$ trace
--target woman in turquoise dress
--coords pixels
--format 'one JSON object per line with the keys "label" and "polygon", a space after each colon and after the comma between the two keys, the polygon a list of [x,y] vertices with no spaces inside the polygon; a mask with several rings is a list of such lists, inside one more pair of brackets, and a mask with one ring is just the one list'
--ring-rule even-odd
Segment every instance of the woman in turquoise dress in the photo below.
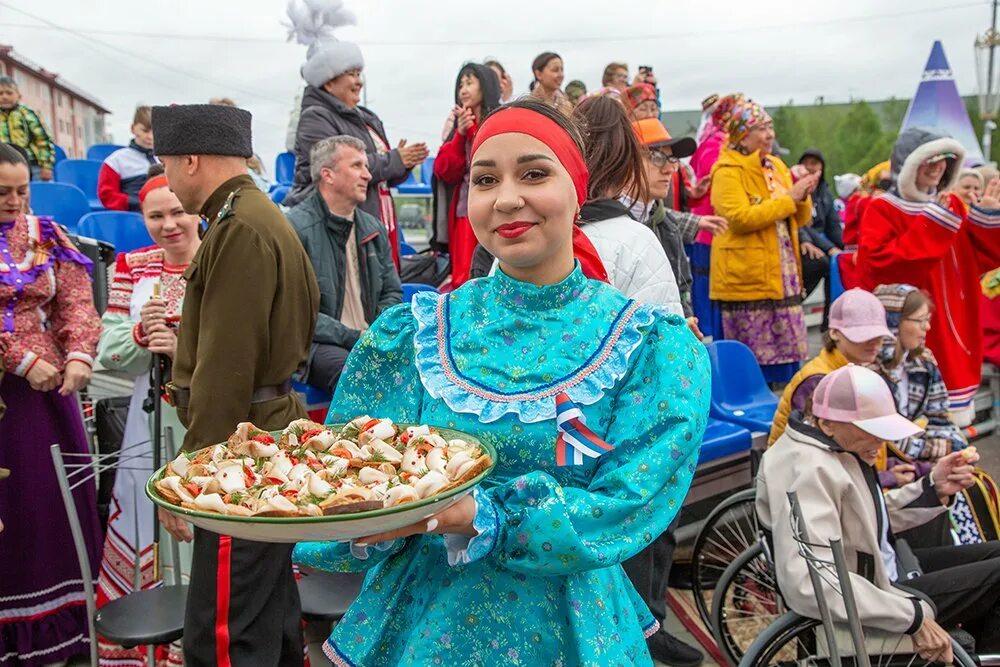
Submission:
{"label": "woman in turquoise dress", "polygon": [[323,647],[336,666],[445,665],[607,666],[652,664],[644,638],[658,626],[619,566],[662,533],[680,509],[693,475],[708,410],[710,379],[705,351],[680,317],[627,299],[607,284],[586,278],[572,256],[572,226],[586,193],[587,176],[576,131],[565,117],[534,101],[520,101],[498,110],[483,123],[473,148],[469,213],[477,238],[501,263],[495,276],[471,281],[449,295],[424,294],[383,314],[366,333],[349,359],[326,421],[343,422],[363,414],[463,430],[497,447],[499,461],[491,477],[471,494],[426,522],[350,543],[302,543],[295,548],[294,561],[323,571],[368,571],[362,592]]}

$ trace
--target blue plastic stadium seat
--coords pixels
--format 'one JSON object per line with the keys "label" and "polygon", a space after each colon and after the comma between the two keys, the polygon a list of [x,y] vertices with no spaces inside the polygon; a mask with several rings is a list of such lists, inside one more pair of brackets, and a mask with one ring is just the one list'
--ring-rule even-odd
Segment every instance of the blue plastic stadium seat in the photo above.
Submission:
{"label": "blue plastic stadium seat", "polygon": [[113,244],[117,252],[129,252],[136,249],[153,245],[153,241],[147,231],[142,216],[133,212],[107,211],[88,213],[80,221],[78,227],[78,235],[94,238]]}
{"label": "blue plastic stadium seat", "polygon": [[67,183],[33,181],[30,186],[31,202],[32,211],[35,215],[52,217],[55,221],[65,226],[72,232],[76,230],[79,220],[90,212],[90,204],[84,192],[74,185]]}
{"label": "blue plastic stadium seat", "polygon": [[749,451],[752,446],[752,437],[750,431],[740,426],[724,421],[709,418],[699,454],[698,465],[718,460],[733,455]]}
{"label": "blue plastic stadium seat", "polygon": [[431,183],[432,185],[434,156],[429,156],[418,168],[411,171],[405,182],[396,187],[397,193],[405,195],[419,195],[428,196],[432,194]]}
{"label": "blue plastic stadium seat", "polygon": [[55,156],[54,162],[57,163],[63,160],[67,159],[67,154],[64,148],[57,144],[53,144]]}
{"label": "blue plastic stadium seat", "polygon": [[[426,181],[423,172],[423,165],[420,170],[415,169],[410,171],[406,181],[396,187],[397,194],[405,195],[431,195],[431,190],[429,174]],[[421,174],[420,178],[417,177],[418,170]]]}
{"label": "blue plastic stadium seat", "polygon": [[753,432],[769,432],[779,399],[770,391],[759,365],[751,350],[739,341],[714,341],[708,348],[712,374],[712,393],[710,413],[711,417],[743,426]]}
{"label": "blue plastic stadium seat", "polygon": [[97,191],[98,175],[103,162],[92,160],[66,159],[55,164],[54,173],[54,181],[62,183],[68,183],[74,185],[85,193],[92,211],[100,211],[104,208],[98,198]]}
{"label": "blue plastic stadium seat", "polygon": [[428,156],[423,162],[420,167],[421,182],[430,187],[432,183],[433,175],[433,169],[435,158],[435,156]]}
{"label": "blue plastic stadium seat", "polygon": [[420,292],[439,292],[436,288],[425,284],[411,283],[402,283],[403,297],[403,301],[407,303],[411,302],[414,295]]}
{"label": "blue plastic stadium seat", "polygon": [[295,167],[295,157],[293,153],[287,151],[277,155],[275,165],[275,178],[279,184],[284,185],[291,186],[293,182]]}
{"label": "blue plastic stadium seat", "polygon": [[284,185],[278,185],[271,190],[269,194],[272,202],[276,204],[281,204],[289,192],[290,190],[290,186]]}
{"label": "blue plastic stadium seat", "polygon": [[415,255],[417,252],[415,248],[410,244],[404,241],[400,241],[400,255],[403,256]]}
{"label": "blue plastic stadium seat", "polygon": [[332,400],[332,395],[327,392],[308,384],[292,380],[292,390],[299,394],[300,398],[305,406],[310,418],[319,423],[323,423]]}
{"label": "blue plastic stadium seat", "polygon": [[840,270],[840,261],[851,261],[853,253],[843,253],[833,258],[830,262],[830,269],[828,279],[830,282],[830,297],[831,303],[839,297],[845,290],[842,280]]}
{"label": "blue plastic stadium seat", "polygon": [[95,144],[87,148],[86,159],[102,162],[109,156],[116,151],[124,147],[116,144]]}

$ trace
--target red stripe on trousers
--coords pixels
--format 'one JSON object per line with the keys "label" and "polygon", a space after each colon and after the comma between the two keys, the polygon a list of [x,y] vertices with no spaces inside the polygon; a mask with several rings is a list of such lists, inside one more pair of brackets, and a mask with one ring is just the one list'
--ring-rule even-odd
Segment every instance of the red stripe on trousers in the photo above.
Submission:
{"label": "red stripe on trousers", "polygon": [[229,652],[229,633],[228,620],[230,597],[231,554],[231,536],[220,536],[217,569],[217,591],[215,632],[216,644],[216,664],[220,667],[231,667]]}

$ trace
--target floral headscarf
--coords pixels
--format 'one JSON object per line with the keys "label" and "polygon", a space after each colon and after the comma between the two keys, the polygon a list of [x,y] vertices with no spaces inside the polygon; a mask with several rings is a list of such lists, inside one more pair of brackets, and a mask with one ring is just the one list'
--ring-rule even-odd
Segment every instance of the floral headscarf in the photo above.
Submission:
{"label": "floral headscarf", "polygon": [[711,115],[711,122],[716,127],[724,130],[732,116],[733,109],[746,101],[743,93],[734,93],[721,98],[717,102],[716,106]]}
{"label": "floral headscarf", "polygon": [[752,100],[745,100],[736,105],[728,122],[727,127],[729,145],[735,147],[755,128],[772,121],[771,117],[762,106]]}
{"label": "floral headscarf", "polygon": [[641,83],[630,87],[626,91],[626,97],[632,109],[636,108],[642,103],[648,101],[658,102],[655,89],[651,84]]}

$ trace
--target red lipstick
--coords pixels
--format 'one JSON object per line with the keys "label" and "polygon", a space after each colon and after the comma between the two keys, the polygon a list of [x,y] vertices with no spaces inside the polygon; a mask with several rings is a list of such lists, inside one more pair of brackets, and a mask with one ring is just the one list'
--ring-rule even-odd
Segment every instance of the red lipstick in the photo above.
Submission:
{"label": "red lipstick", "polygon": [[533,223],[519,221],[518,221],[502,225],[495,230],[497,234],[506,239],[513,239],[522,235],[532,227],[534,226]]}

